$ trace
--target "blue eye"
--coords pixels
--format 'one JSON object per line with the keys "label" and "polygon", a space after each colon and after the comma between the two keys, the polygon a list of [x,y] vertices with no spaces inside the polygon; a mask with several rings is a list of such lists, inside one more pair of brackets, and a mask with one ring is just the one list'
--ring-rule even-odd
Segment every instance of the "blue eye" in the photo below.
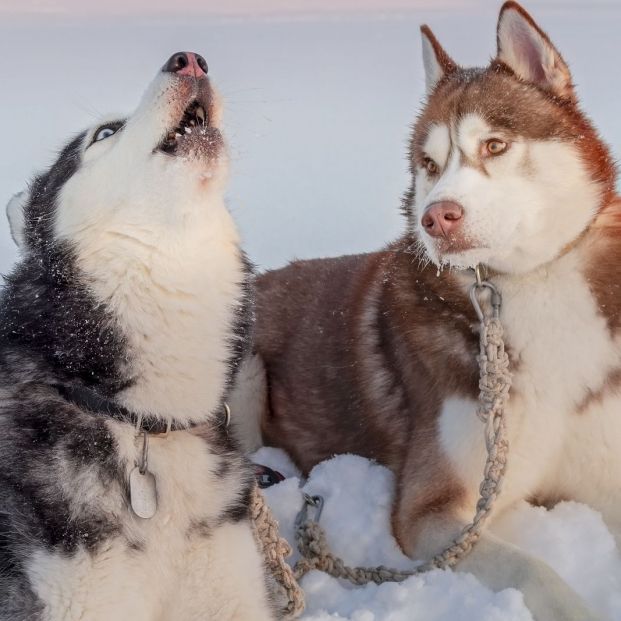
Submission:
{"label": "blue eye", "polygon": [[114,121],[101,126],[94,132],[93,137],[89,145],[89,146],[95,143],[106,139],[117,133],[121,129],[124,127],[125,121]]}
{"label": "blue eye", "polygon": [[103,127],[98,130],[94,137],[93,142],[97,142],[105,139],[115,134],[118,128],[114,128],[109,126],[107,127]]}

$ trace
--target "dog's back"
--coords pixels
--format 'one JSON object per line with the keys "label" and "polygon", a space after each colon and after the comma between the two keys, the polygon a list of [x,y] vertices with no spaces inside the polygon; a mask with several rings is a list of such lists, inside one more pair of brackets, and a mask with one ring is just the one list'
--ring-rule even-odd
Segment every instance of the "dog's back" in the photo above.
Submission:
{"label": "dog's back", "polygon": [[[319,461],[334,454],[336,445],[344,452],[365,453],[363,445],[371,455],[377,451],[373,436],[364,432],[360,424],[352,424],[352,419],[360,421],[359,377],[356,362],[357,352],[356,319],[364,310],[367,293],[365,286],[371,283],[385,255],[373,254],[321,260],[298,261],[281,270],[268,272],[257,279],[257,322],[255,328],[255,345],[265,364],[270,383],[268,410],[262,419],[262,429],[267,442],[287,449],[300,467],[306,472]],[[332,440],[323,444],[317,434],[318,428]]]}

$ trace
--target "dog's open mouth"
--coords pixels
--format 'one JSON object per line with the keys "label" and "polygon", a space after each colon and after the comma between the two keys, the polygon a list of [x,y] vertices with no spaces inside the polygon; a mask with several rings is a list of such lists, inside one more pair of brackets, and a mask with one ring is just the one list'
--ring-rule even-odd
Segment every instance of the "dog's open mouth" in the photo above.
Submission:
{"label": "dog's open mouth", "polygon": [[216,135],[220,133],[210,125],[209,106],[195,99],[187,106],[181,119],[177,126],[169,130],[157,149],[169,155],[176,155],[180,153],[186,154],[193,150],[203,152],[207,151],[210,144],[214,143]]}

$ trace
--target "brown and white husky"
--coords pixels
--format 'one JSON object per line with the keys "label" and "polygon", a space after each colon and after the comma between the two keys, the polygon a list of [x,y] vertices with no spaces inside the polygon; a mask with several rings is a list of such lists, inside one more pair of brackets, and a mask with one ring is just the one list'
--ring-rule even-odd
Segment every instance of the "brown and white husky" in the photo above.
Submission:
{"label": "brown and white husky", "polygon": [[[609,151],[579,107],[569,68],[546,34],[516,2],[505,2],[499,14],[496,56],[486,68],[462,68],[450,58],[427,27],[422,28],[427,100],[412,131],[410,154],[412,184],[404,199],[408,228],[403,237],[379,253],[300,262],[259,277],[255,357],[246,361],[245,382],[234,399],[255,393],[262,380],[268,388],[257,416],[264,443],[285,448],[304,472],[336,453],[358,453],[388,466],[396,475],[392,530],[403,549],[414,558],[427,558],[446,546],[472,518],[486,455],[481,423],[476,415],[478,387],[478,321],[466,294],[474,278],[471,267],[483,263],[505,300],[501,316],[512,364],[513,385],[506,414],[511,454],[503,491],[493,515],[498,516],[525,499],[547,504],[563,499],[582,501],[598,510],[621,543],[621,204],[615,195],[616,170]],[[519,587],[538,621],[582,620],[596,618],[551,568],[487,532],[468,558],[458,565],[495,589]],[[250,444],[252,420],[245,437]]]}

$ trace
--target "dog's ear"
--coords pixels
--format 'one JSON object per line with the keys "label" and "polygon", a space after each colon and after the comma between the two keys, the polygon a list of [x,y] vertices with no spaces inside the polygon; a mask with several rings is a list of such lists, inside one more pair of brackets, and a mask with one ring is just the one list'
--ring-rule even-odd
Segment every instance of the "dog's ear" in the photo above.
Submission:
{"label": "dog's ear", "polygon": [[29,195],[28,191],[23,191],[14,195],[7,204],[6,211],[9,222],[10,230],[13,240],[21,250],[25,245],[25,236],[24,232],[25,226],[25,217],[24,208],[28,200]]}
{"label": "dog's ear", "polygon": [[422,53],[425,72],[426,88],[427,94],[431,93],[439,81],[447,74],[455,70],[457,65],[445,51],[431,30],[427,25],[421,26],[422,44]]}
{"label": "dog's ear", "polygon": [[549,38],[526,11],[516,2],[509,0],[501,7],[497,29],[497,59],[509,67],[521,79],[533,83],[559,97],[569,99],[574,98],[574,93],[569,68]]}

